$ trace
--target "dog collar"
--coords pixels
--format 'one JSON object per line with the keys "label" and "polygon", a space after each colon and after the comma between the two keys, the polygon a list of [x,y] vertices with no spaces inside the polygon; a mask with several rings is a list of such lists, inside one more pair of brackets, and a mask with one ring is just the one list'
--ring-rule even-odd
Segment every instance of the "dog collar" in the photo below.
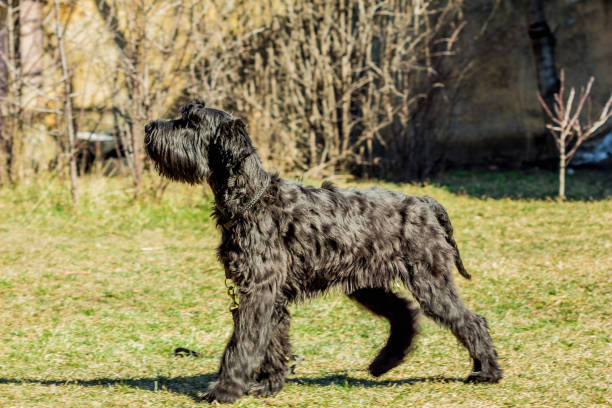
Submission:
{"label": "dog collar", "polygon": [[[228,230],[237,222],[237,218],[241,215],[245,213],[255,205],[268,188],[270,184],[270,178],[268,178],[262,188],[258,192],[242,209],[238,211],[236,215],[232,217],[226,222],[222,224],[224,229]],[[225,213],[219,206],[215,204],[215,205],[220,212],[224,214]]]}
{"label": "dog collar", "polygon": [[239,303],[237,299],[238,295],[236,292],[236,286],[231,279],[227,278],[226,277],[225,282],[226,292],[231,301],[231,302],[228,308],[229,311],[232,312],[239,307]]}

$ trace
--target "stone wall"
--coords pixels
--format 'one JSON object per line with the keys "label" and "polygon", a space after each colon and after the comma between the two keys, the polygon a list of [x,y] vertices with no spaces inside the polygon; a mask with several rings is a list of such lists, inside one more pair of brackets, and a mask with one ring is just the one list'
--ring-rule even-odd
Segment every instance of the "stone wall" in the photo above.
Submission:
{"label": "stone wall", "polygon": [[[457,107],[458,117],[452,129],[452,137],[449,147],[449,160],[455,164],[496,164],[504,166],[517,166],[544,160],[555,154],[554,147],[545,133],[543,113],[537,99],[537,83],[534,60],[529,41],[523,0],[466,0],[465,18],[468,22],[463,38],[464,51],[474,55],[473,66],[467,79],[463,97]],[[584,86],[592,74],[596,79],[593,94],[594,108],[598,108],[612,92],[612,0],[544,0],[548,22],[557,39],[556,53],[557,67],[565,69],[567,85]]]}

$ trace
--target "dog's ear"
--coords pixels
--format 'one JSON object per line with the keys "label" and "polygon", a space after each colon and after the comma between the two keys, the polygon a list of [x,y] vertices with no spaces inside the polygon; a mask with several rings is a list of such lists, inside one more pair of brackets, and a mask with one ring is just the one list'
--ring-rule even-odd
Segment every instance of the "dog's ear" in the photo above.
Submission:
{"label": "dog's ear", "polygon": [[[184,105],[179,109],[179,113],[184,117],[182,118],[188,119],[193,116],[198,114],[200,112],[205,108],[205,104],[203,100],[197,99],[193,99],[189,104]],[[199,118],[199,116],[196,117]]]}
{"label": "dog's ear", "polygon": [[206,107],[204,100],[198,98],[194,98],[190,103],[193,105],[198,105],[202,108]]}
{"label": "dog's ear", "polygon": [[225,121],[219,125],[218,136],[220,140],[239,139],[244,135],[250,142],[250,137],[247,130],[247,125],[242,119],[238,118],[236,119],[231,119]]}
{"label": "dog's ear", "polygon": [[246,136],[250,142],[250,137],[248,133],[247,126],[246,122],[243,120],[239,118],[237,118],[229,121],[232,131],[232,135],[237,136]]}
{"label": "dog's ear", "polygon": [[216,153],[221,161],[223,166],[231,168],[242,162],[247,156],[255,152],[255,149],[248,133],[246,123],[241,119],[232,119],[226,121],[219,125],[218,133],[215,141],[218,151]]}

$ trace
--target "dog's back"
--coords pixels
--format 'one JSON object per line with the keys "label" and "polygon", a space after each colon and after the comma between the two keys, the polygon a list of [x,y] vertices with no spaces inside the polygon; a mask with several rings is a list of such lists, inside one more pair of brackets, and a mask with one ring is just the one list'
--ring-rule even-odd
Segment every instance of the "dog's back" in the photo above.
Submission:
{"label": "dog's back", "polygon": [[450,268],[455,262],[463,276],[463,270],[452,237],[452,228],[442,206],[430,198],[408,196],[397,192],[376,188],[360,190],[339,188],[326,181],[321,188],[306,186],[292,181],[282,180],[279,192],[282,205],[281,240],[295,258],[292,264],[302,270],[296,271],[307,281],[315,279],[326,283],[322,290],[335,283],[355,286],[374,285],[406,275],[410,264],[443,265]]}

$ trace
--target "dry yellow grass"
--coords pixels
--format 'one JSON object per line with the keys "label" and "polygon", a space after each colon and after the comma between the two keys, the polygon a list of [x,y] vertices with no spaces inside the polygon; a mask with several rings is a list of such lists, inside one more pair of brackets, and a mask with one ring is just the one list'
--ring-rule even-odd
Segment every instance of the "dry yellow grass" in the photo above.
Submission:
{"label": "dry yellow grass", "polygon": [[[130,198],[129,180],[84,179],[83,204],[76,209],[70,205],[67,189],[54,183],[0,191],[0,407],[90,407],[201,406],[191,397],[212,379],[231,327],[221,268],[214,256],[218,235],[210,219],[210,199],[203,189],[173,184],[161,200]],[[364,368],[386,340],[386,326],[337,293],[293,308],[292,337],[296,353],[305,358],[280,395],[264,400],[245,397],[236,406],[354,407],[373,406],[553,407],[610,406],[612,377],[612,203],[607,188],[587,178],[570,180],[569,190],[598,199],[563,202],[540,198],[554,191],[554,174],[503,173],[493,176],[457,173],[426,186],[367,182],[358,186],[377,184],[414,194],[434,196],[448,208],[466,265],[474,277],[471,282],[456,278],[468,306],[487,316],[506,376],[498,385],[472,385],[461,382],[470,369],[469,357],[449,333],[423,318],[423,331],[406,363],[379,379],[370,378]],[[174,358],[171,351],[180,345],[201,352],[202,358]],[[514,199],[520,195],[538,198]]]}

